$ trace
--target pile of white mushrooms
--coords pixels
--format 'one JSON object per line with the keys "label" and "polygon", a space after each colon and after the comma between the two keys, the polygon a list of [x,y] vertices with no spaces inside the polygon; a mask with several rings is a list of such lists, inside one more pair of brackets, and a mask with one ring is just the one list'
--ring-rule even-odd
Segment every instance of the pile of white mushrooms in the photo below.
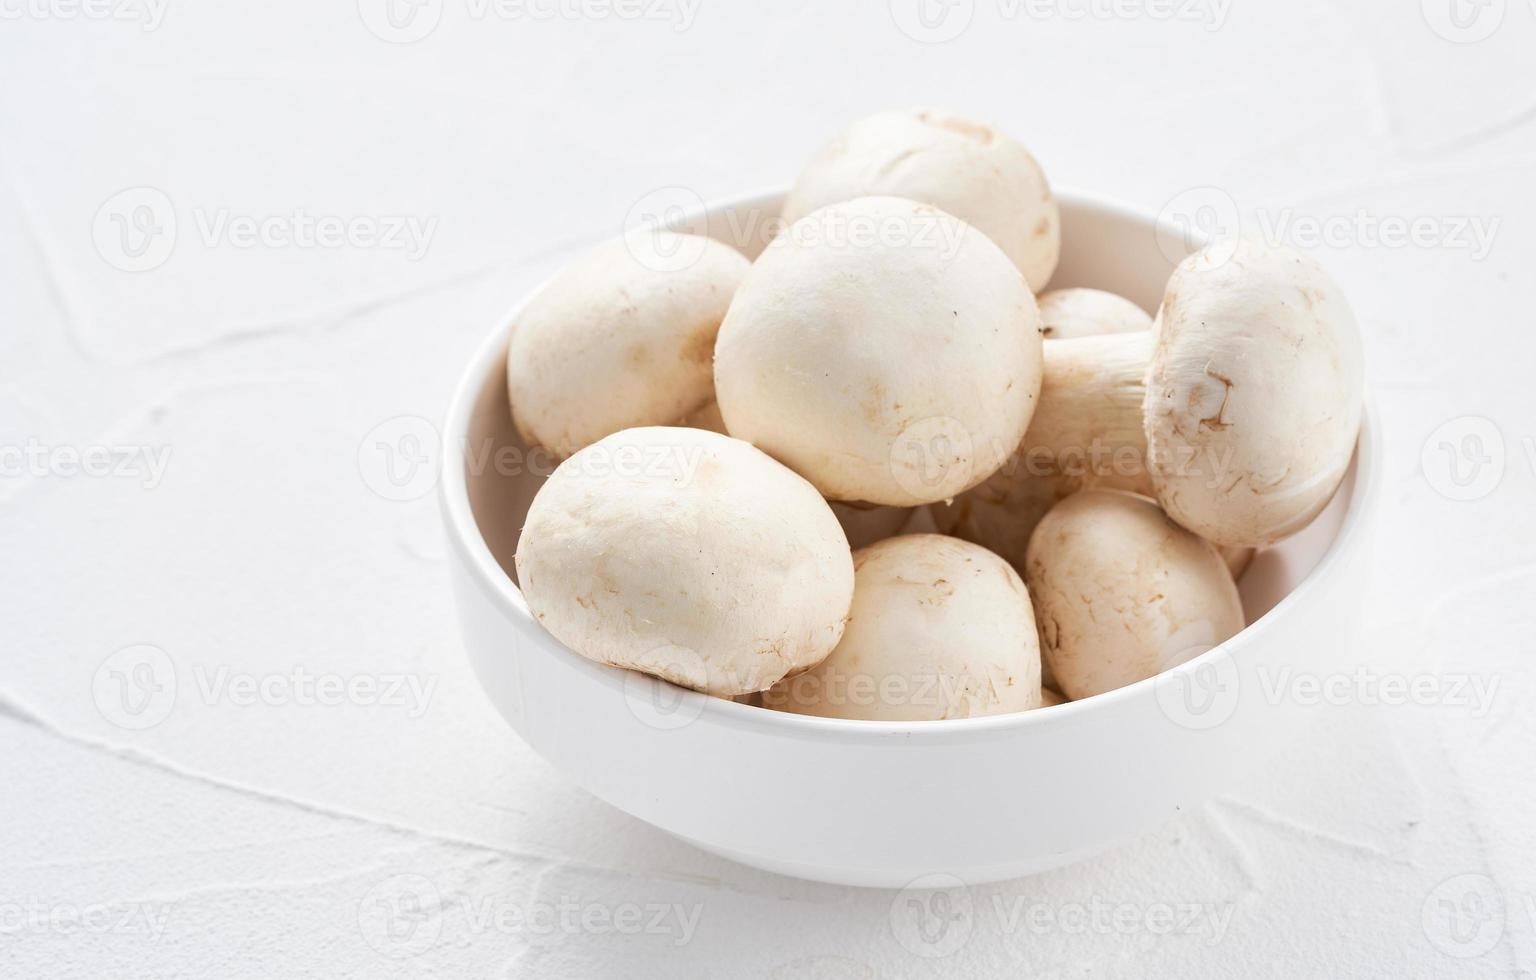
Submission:
{"label": "pile of white mushrooms", "polygon": [[846,719],[916,721],[1007,714],[1089,697],[1153,677],[1224,642],[1246,626],[1235,579],[1253,553],[1305,528],[1336,493],[1352,457],[1361,420],[1364,369],[1355,322],[1340,289],[1314,261],[1289,249],[1239,240],[1194,253],[1173,272],[1155,319],[1126,298],[1088,288],[1045,290],[1061,255],[1061,219],[1042,170],[1025,147],[989,126],[937,111],[896,111],[860,120],[811,161],[788,196],[777,235],[754,263],[722,242],[667,230],[613,241],[564,271],[534,297],[512,325],[506,373],[513,416],[520,437],[564,460],[532,501],[516,554],[516,572],[530,612],[555,638],[584,657],[773,710]]}

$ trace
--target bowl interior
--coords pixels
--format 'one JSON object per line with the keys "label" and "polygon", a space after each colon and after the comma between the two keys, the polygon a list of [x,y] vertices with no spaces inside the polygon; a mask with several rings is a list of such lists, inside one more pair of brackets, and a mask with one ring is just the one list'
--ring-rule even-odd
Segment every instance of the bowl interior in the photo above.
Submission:
{"label": "bowl interior", "polygon": [[[480,356],[463,397],[473,398],[468,419],[461,424],[462,475],[471,514],[492,559],[515,582],[514,554],[527,509],[555,462],[546,452],[525,446],[512,423],[506,388],[505,345],[515,309]],[[1050,288],[1090,286],[1120,293],[1154,314],[1178,252],[1168,244],[1174,239],[1145,215],[1077,195],[1060,194],[1063,228],[1063,254]],[[1324,513],[1307,530],[1256,556],[1239,583],[1249,625],[1278,604],[1319,563],[1342,526],[1355,485],[1356,467],[1352,466],[1341,490]],[[683,219],[676,226],[710,235],[755,257],[775,232],[781,194],[764,194],[741,199]]]}

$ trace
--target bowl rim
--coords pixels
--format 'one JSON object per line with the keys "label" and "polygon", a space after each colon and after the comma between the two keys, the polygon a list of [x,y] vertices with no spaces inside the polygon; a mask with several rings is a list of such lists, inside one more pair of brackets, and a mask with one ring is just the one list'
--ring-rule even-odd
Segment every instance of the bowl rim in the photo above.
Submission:
{"label": "bowl rim", "polygon": [[[1151,694],[1153,686],[1179,674],[1190,674],[1218,656],[1235,654],[1313,593],[1336,565],[1353,552],[1366,533],[1367,514],[1379,493],[1381,477],[1381,439],[1374,396],[1366,386],[1360,432],[1352,459],[1354,480],[1340,527],[1314,567],[1276,604],[1234,636],[1198,656],[1162,673],[1102,694],[1042,709],[970,718],[915,721],[884,721],[831,718],[771,710],[680,688],[682,699],[702,699],[714,721],[739,727],[760,728],[782,735],[836,735],[879,739],[994,734],[1078,719]],[[586,672],[597,683],[622,688],[626,678],[643,677],[652,684],[674,687],[664,680],[584,658],[544,630],[532,615],[518,586],[499,565],[479,529],[469,502],[465,446],[476,403],[487,377],[505,356],[507,335],[517,315],[547,283],[548,278],[514,302],[475,352],[456,385],[444,423],[438,493],[446,531],[478,586],[511,616],[542,634],[544,652],[570,658],[573,669]],[[1095,194],[1058,187],[1054,193],[1060,203],[1179,235],[1165,221],[1147,211]],[[711,214],[729,209],[776,206],[787,195],[788,187],[758,190],[713,201],[680,217],[675,226],[694,227]]]}

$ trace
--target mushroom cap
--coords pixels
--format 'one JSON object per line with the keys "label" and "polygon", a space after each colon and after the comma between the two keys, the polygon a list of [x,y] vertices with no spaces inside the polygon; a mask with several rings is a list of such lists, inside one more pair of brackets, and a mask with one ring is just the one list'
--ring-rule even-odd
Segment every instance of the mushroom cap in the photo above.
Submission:
{"label": "mushroom cap", "polygon": [[764,706],[794,713],[853,719],[903,721],[971,717],[1027,710],[1041,705],[1039,641],[1028,593],[1018,574],[1004,561],[979,546],[941,535],[917,534],[890,538],[854,553],[855,587],[850,621],[843,638],[831,655],[810,671],[779,683],[764,694]]}
{"label": "mushroom cap", "polygon": [[[856,549],[893,535],[910,519],[912,509],[837,502],[830,502],[831,509],[842,526],[851,546]],[[716,401],[712,400],[708,405],[684,419],[683,425],[729,436]]]}
{"label": "mushroom cap", "polygon": [[793,467],[831,499],[906,507],[949,498],[984,480],[1003,463],[1025,432],[1040,390],[1042,353],[1035,300],[1022,276],[987,237],[951,215],[912,201],[880,196],[841,203],[811,214],[784,231],[756,261],[732,302],[716,341],[715,390],[728,430]]}
{"label": "mushroom cap", "polygon": [[653,427],[627,430],[598,441],[566,460],[540,489],[529,510],[515,558],[519,582],[531,613],[553,636],[578,653],[596,661],[650,673],[680,685],[724,697],[757,691],[823,660],[842,636],[855,581],[847,539],[827,504],[809,483],[745,442],[701,430]]}
{"label": "mushroom cap", "polygon": [[1077,287],[1053,290],[1039,295],[1038,300],[1044,337],[1048,340],[1069,339],[1106,334],[1151,330],[1154,319],[1133,302],[1116,294],[1097,289]]}
{"label": "mushroom cap", "polygon": [[1364,382],[1362,350],[1355,319],[1338,285],[1313,260],[1289,248],[1242,240],[1234,245],[1214,246],[1185,259],[1170,279],[1161,310],[1158,343],[1147,375],[1144,416],[1149,451],[1148,467],[1163,508],[1182,525],[1223,546],[1265,546],[1302,529],[1326,506],[1341,482],[1353,455],[1361,420]]}
{"label": "mushroom cap", "polygon": [[1153,341],[1149,332],[1139,331],[1131,344],[1125,336],[1094,335],[1044,341],[1044,372],[1040,399],[1025,438],[994,475],[949,503],[934,503],[930,508],[937,528],[993,550],[1022,571],[1029,539],[1040,519],[1063,498],[1086,488],[1119,489],[1150,495],[1152,488],[1145,466],[1146,449],[1142,412],[1142,382]]}
{"label": "mushroom cap", "polygon": [[720,242],[699,236],[662,231],[612,240],[569,265],[533,298],[514,323],[508,350],[508,392],[517,429],[527,443],[544,447],[563,458],[609,434],[631,427],[674,424],[707,405],[713,397],[712,358],[715,335],[736,288],[751,266],[742,254]]}
{"label": "mushroom cap", "polygon": [[1040,165],[1020,143],[987,125],[934,109],[915,108],[882,112],[857,121],[821,151],[800,174],[784,205],[784,218],[791,222],[828,205],[872,194],[908,198],[937,207],[976,227],[999,245],[1037,291],[1046,287],[1060,256],[1060,212]]}
{"label": "mushroom cap", "polygon": [[1239,595],[1226,565],[1214,546],[1168,519],[1154,501],[1119,491],[1091,490],[1073,495],[1052,509],[1036,528],[1027,552],[1025,574],[1040,626],[1042,654],[1049,663],[1060,691],[1075,701],[1143,680],[1195,657],[1241,631],[1245,625]]}

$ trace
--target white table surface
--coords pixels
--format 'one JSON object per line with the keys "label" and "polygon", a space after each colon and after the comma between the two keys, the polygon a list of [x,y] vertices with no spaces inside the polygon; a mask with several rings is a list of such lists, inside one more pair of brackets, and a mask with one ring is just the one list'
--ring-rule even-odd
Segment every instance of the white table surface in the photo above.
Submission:
{"label": "white table surface", "polygon": [[[394,28],[379,3],[2,0],[0,30],[0,447],[0,738],[0,977],[757,977],[790,980],[944,976],[1528,976],[1536,974],[1536,845],[1532,638],[1536,620],[1536,401],[1529,374],[1536,359],[1536,9],[1526,1],[1406,0],[1345,4],[1322,0],[956,0],[920,24],[907,0],[847,4],[648,0],[639,8],[572,3],[434,0]],[[1367,338],[1372,382],[1388,431],[1377,579],[1363,615],[1372,677],[1339,691],[1315,729],[1207,805],[1095,861],[962,895],[943,945],[914,941],[904,895],[804,884],[710,858],[588,797],[523,747],[481,696],[459,647],[434,499],[421,488],[381,496],[381,440],[410,451],[411,417],[439,420],[462,364],[512,300],[667,185],[710,198],[789,180],[810,152],[857,114],[920,102],[994,120],[1034,149],[1055,182],[1157,210],[1197,192],[1310,247],[1346,282]],[[1423,703],[1377,704],[1384,677],[1428,679]],[[339,248],[303,236],[320,215],[353,235]],[[112,451],[112,474],[75,474],[74,458]],[[379,685],[318,703],[340,677]]]}

